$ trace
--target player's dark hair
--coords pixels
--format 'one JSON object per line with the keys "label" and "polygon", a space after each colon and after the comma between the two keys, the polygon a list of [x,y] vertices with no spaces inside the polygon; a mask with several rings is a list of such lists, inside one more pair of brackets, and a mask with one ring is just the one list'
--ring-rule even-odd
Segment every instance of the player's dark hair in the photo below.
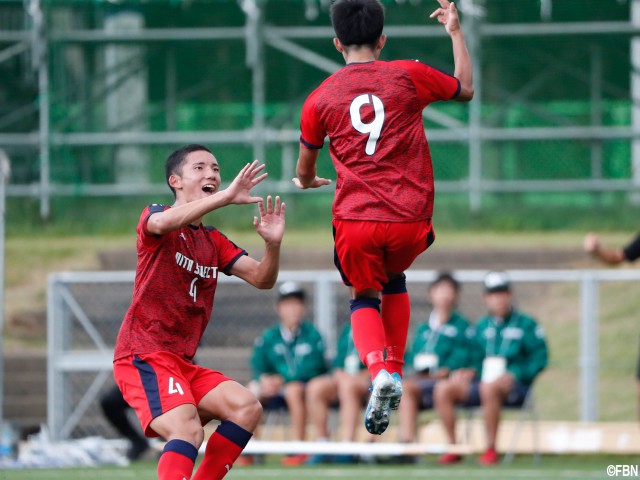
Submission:
{"label": "player's dark hair", "polygon": [[165,166],[166,181],[175,197],[176,193],[174,188],[169,183],[170,176],[174,174],[181,175],[182,173],[182,166],[186,158],[190,153],[198,151],[204,151],[212,153],[210,150],[202,145],[196,144],[191,144],[180,148],[171,153],[167,159]]}
{"label": "player's dark hair", "polygon": [[460,284],[450,272],[440,272],[434,281],[429,285],[429,291],[434,287],[442,282],[446,282],[450,283],[456,292],[457,294],[460,290]]}
{"label": "player's dark hair", "polygon": [[384,23],[385,10],[379,0],[336,0],[331,6],[330,13],[332,24],[338,39],[344,47],[365,45],[373,48],[382,34]]}

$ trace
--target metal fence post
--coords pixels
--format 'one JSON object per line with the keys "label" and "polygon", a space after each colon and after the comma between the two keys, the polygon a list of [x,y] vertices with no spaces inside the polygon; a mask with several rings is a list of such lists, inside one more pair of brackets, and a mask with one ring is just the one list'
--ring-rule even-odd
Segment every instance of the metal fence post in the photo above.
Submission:
{"label": "metal fence post", "polygon": [[593,274],[587,270],[581,278],[581,314],[579,372],[580,378],[580,420],[584,422],[596,421],[598,417],[598,370],[599,366],[598,337],[598,318],[599,312],[598,283]]}

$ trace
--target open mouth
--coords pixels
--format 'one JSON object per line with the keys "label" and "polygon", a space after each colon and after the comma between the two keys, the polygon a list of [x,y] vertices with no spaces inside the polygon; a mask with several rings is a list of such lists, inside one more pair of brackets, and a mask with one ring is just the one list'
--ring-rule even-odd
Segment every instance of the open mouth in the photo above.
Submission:
{"label": "open mouth", "polygon": [[202,187],[202,190],[206,193],[214,193],[216,190],[216,186],[212,184],[207,184]]}

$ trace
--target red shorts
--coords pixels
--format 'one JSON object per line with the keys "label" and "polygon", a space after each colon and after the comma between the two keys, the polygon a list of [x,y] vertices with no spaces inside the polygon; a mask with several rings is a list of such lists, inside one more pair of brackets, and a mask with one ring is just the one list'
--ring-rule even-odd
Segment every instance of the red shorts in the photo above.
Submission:
{"label": "red shorts", "polygon": [[414,260],[432,244],[435,238],[430,219],[426,221],[405,223],[341,220],[333,220],[335,245],[334,262],[340,273],[345,284],[353,287],[358,291],[370,289],[382,292],[383,285],[388,282],[387,273],[401,273],[410,267]]}
{"label": "red shorts", "polygon": [[146,436],[151,437],[159,436],[149,426],[152,420],[162,414],[180,405],[187,404],[197,405],[207,393],[223,382],[231,379],[219,372],[196,365],[174,354],[167,352],[154,352],[154,353],[134,355],[119,359],[114,362],[114,375],[116,382],[128,404],[135,410]]}

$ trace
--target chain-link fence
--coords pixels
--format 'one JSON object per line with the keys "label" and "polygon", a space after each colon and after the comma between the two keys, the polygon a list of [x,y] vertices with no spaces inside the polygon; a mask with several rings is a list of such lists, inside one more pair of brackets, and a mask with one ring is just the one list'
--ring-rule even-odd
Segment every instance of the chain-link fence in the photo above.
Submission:
{"label": "chain-link fence", "polygon": [[[639,271],[510,271],[514,284],[515,299],[519,308],[535,317],[546,331],[550,352],[550,364],[536,383],[536,404],[542,420],[634,420],[636,407],[634,373],[638,349],[635,313],[638,309],[635,282],[640,279]],[[62,437],[113,434],[100,412],[97,398],[114,383],[111,377],[112,348],[121,322],[131,299],[133,272],[57,273],[51,276],[49,286],[48,354],[49,358],[48,392],[49,424],[52,432]],[[257,290],[233,277],[222,277],[218,285],[212,320],[203,337],[196,359],[201,365],[222,371],[245,384],[250,378],[249,361],[253,340],[267,328],[277,324],[274,292]],[[349,316],[347,289],[341,285],[338,274],[330,271],[284,272],[280,274],[279,281],[298,280],[308,292],[308,319],[314,322],[326,340],[329,357],[334,351],[338,332]],[[463,284],[460,311],[473,321],[484,313],[481,284],[485,271],[457,271],[456,276]],[[431,271],[415,271],[408,274],[412,306],[411,332],[429,316],[430,310],[426,294],[427,286],[436,274]],[[599,334],[598,322],[608,327]]]}

